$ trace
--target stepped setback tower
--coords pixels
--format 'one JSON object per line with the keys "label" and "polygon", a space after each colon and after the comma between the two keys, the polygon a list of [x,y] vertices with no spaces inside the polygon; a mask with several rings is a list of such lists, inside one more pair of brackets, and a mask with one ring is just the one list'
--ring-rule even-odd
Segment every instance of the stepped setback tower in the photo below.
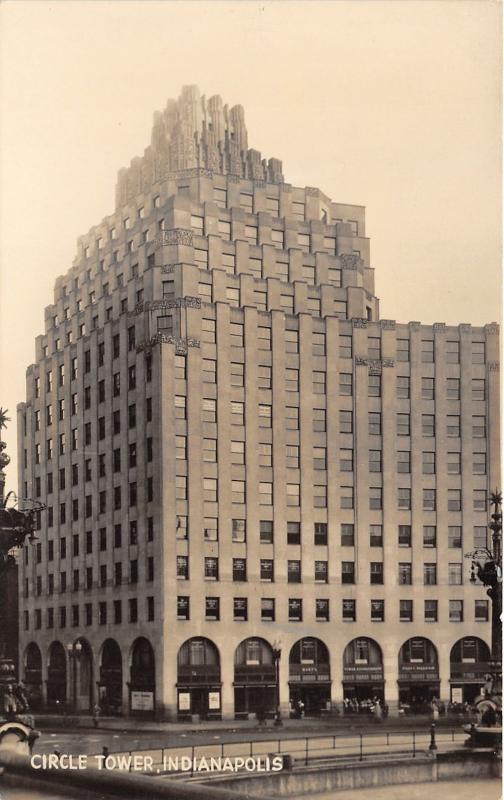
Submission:
{"label": "stepped setback tower", "polygon": [[258,712],[289,714],[302,700],[306,714],[324,714],[346,702],[379,696],[390,709],[422,710],[434,696],[447,703],[473,702],[484,686],[490,658],[490,611],[483,587],[470,583],[470,563],[463,554],[488,542],[489,492],[499,485],[499,327],[398,322],[380,317],[363,207],[333,201],[320,189],[286,183],[281,162],[249,148],[243,109],[187,87],[155,117],[150,147],[118,175],[115,211],[80,238],[74,265],[55,282],[54,302],[45,311],[45,332],[36,339],[35,363],[27,369],[27,401],[19,405],[19,494],[42,502],[37,545],[23,550],[20,568],[20,656],[22,676],[35,706],[88,711],[98,700],[105,713],[154,715],[171,719],[241,717]]}

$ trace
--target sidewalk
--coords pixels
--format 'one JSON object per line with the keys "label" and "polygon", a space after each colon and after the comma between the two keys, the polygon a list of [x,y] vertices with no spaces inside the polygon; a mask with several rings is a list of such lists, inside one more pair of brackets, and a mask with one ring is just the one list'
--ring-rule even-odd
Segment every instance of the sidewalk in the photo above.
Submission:
{"label": "sidewalk", "polygon": [[[240,731],[254,733],[261,732],[271,734],[276,731],[291,731],[312,734],[342,731],[367,732],[371,729],[401,730],[424,729],[432,723],[428,715],[400,717],[391,717],[376,725],[372,717],[338,715],[329,717],[311,717],[300,719],[284,719],[282,728],[276,728],[273,724],[273,720],[268,720],[267,727],[259,728],[256,720],[224,720],[193,722],[158,721],[151,719],[141,719],[129,717],[99,717],[98,731],[132,731],[140,733],[202,733],[206,731],[233,732]],[[95,730],[92,715],[35,714],[35,725],[41,731],[68,729]],[[436,728],[457,728],[472,720],[460,716],[440,717],[436,724]]]}

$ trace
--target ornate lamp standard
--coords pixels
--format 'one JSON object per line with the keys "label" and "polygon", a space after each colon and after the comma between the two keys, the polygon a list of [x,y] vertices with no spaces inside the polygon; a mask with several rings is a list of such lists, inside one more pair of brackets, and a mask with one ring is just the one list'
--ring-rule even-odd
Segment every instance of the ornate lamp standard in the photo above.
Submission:
{"label": "ornate lamp standard", "polygon": [[281,717],[280,698],[280,678],[279,671],[281,652],[280,642],[275,642],[273,646],[273,657],[275,666],[276,686],[276,706],[274,726],[279,727],[283,726],[283,722]]}
{"label": "ornate lamp standard", "polygon": [[82,648],[82,644],[79,640],[74,643],[67,643],[66,647],[70,662],[72,666],[71,672],[72,676],[72,709],[75,714],[77,711],[77,665],[80,659]]}
{"label": "ornate lamp standard", "polygon": [[500,696],[502,691],[501,684],[502,678],[501,674],[502,626],[501,618],[502,608],[502,494],[496,490],[491,496],[491,502],[493,510],[489,527],[492,532],[491,550],[489,547],[478,548],[464,556],[472,560],[470,581],[475,584],[478,579],[487,589],[487,594],[491,601],[491,633],[492,637],[491,646],[491,659],[490,666],[493,678],[491,695]]}

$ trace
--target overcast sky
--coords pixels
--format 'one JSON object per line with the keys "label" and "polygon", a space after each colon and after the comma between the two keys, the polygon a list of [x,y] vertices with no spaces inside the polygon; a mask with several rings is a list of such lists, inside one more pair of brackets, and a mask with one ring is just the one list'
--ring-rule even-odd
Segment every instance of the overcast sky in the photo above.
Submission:
{"label": "overcast sky", "polygon": [[[10,454],[15,461],[15,406],[25,398],[25,369],[34,359],[34,337],[43,331],[43,308],[52,302],[54,279],[69,268],[76,252],[76,238],[113,211],[116,173],[149,144],[153,112],[190,83],[197,83],[204,95],[221,94],[225,103],[244,105],[250,146],[283,160],[286,182],[319,187],[335,201],[365,205],[382,317],[410,321],[483,324],[500,318],[500,145],[501,7],[492,0],[424,0],[405,2],[390,0],[239,2],[135,2],[57,2],[9,0],[0,4],[1,181],[0,186],[0,353],[1,381],[0,406],[7,407],[13,419],[7,434]],[[16,488],[17,479],[11,464],[7,486]]]}

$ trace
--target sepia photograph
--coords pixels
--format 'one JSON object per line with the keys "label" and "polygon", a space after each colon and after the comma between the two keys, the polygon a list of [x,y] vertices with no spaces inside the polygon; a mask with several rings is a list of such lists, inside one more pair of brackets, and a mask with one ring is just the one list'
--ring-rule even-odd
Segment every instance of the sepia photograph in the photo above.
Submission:
{"label": "sepia photograph", "polygon": [[502,723],[502,535],[500,326],[502,310],[502,3],[488,0],[1,0],[0,22],[0,799],[240,800],[286,798],[313,800],[497,800],[501,795]]}

